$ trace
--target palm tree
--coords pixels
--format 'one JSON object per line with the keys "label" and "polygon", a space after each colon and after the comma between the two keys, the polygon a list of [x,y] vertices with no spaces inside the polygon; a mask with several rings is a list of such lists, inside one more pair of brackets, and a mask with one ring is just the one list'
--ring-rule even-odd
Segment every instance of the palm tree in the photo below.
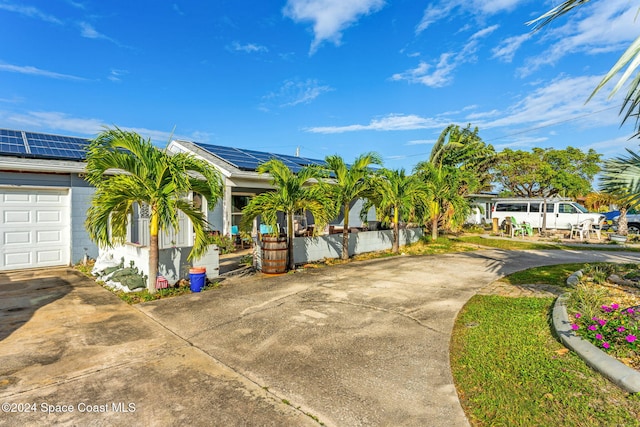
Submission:
{"label": "palm tree", "polygon": [[[625,67],[627,68],[617,82],[609,96],[612,97],[631,77],[640,64],[640,38],[638,36],[603,78],[591,94],[589,100],[616,75]],[[636,73],[630,83],[621,108],[621,114],[626,109],[622,120],[623,124],[629,117],[636,116],[636,136],[640,135],[640,98],[640,74]],[[526,23],[529,25],[534,25],[534,30],[538,30],[558,18],[570,12],[577,7],[586,4],[590,0],[567,0],[535,19]]]}
{"label": "palm tree", "polygon": [[426,161],[417,164],[415,168],[416,175],[425,184],[427,191],[427,197],[423,205],[423,216],[430,223],[433,241],[438,238],[438,225],[441,221],[446,228],[457,228],[463,224],[471,210],[470,203],[461,189],[469,186],[469,182],[473,181],[474,177],[465,171],[449,166],[438,166]]}
{"label": "palm tree", "polygon": [[375,205],[377,216],[380,221],[387,224],[391,223],[393,228],[393,235],[392,252],[399,253],[399,221],[413,221],[416,217],[416,213],[429,194],[423,182],[414,175],[406,175],[404,169],[396,170],[382,169],[376,174],[371,190],[365,194],[368,200],[363,209],[361,215],[366,213],[371,205]]}
{"label": "palm tree", "polygon": [[287,221],[288,253],[288,268],[292,270],[295,266],[293,254],[293,241],[294,237],[293,218],[295,214],[307,211],[313,215],[316,226],[316,230],[324,227],[334,214],[334,204],[324,181],[327,173],[322,169],[311,166],[303,168],[295,174],[281,161],[276,159],[272,159],[258,166],[257,172],[271,174],[272,184],[276,189],[255,195],[243,210],[243,227],[248,227],[255,218],[260,215],[263,221],[275,230],[277,226],[277,212],[282,212],[286,215]]}
{"label": "palm tree", "polygon": [[463,129],[453,124],[448,126],[442,131],[431,152],[429,162],[439,167],[444,166],[451,166],[469,172],[476,176],[474,188],[460,189],[467,192],[491,190],[493,178],[491,169],[497,161],[497,155],[492,145],[486,145],[478,134],[478,127],[471,130],[470,125]]}
{"label": "palm tree", "polygon": [[[219,174],[205,162],[185,153],[171,155],[153,146],[150,140],[146,140],[136,133],[115,128],[107,128],[91,141],[87,153],[87,181],[97,188],[88,212],[85,225],[92,240],[101,246],[111,247],[125,242],[129,215],[133,213],[134,204],[148,203],[150,210],[150,237],[148,291],[154,294],[159,258],[158,235],[160,231],[178,227],[177,212],[181,211],[191,220],[195,234],[194,246],[189,255],[188,260],[200,257],[206,252],[208,241],[205,231],[206,220],[202,212],[184,197],[192,191],[202,194],[208,201],[211,208],[221,196],[223,189]],[[107,170],[116,173],[106,174]]]}
{"label": "palm tree", "polygon": [[622,156],[605,161],[602,173],[601,184],[602,189],[615,197],[620,210],[620,217],[618,223],[618,233],[624,235],[628,234],[626,219],[626,213],[629,209],[634,208],[640,205],[640,156],[627,148],[628,157]]}
{"label": "palm tree", "polygon": [[599,209],[603,206],[616,205],[620,212],[617,223],[617,233],[621,235],[628,235],[628,226],[627,213],[630,208],[630,206],[625,202],[624,197],[619,197],[611,193],[603,192],[592,192],[586,196],[585,205],[589,210],[602,211]]}
{"label": "palm tree", "polygon": [[349,235],[349,220],[350,206],[353,201],[363,195],[368,189],[370,185],[372,174],[371,165],[382,165],[382,160],[379,154],[371,152],[361,155],[350,165],[346,165],[344,161],[340,156],[336,155],[327,156],[325,160],[327,164],[327,168],[332,174],[333,181],[331,188],[332,196],[337,208],[337,212],[341,207],[344,217],[343,228],[342,251],[342,259],[346,261],[349,257],[348,247]]}

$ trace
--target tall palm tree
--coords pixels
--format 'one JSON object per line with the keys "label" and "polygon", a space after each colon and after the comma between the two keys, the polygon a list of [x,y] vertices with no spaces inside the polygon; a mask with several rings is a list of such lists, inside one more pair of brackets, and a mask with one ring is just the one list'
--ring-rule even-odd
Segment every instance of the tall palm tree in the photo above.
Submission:
{"label": "tall palm tree", "polygon": [[630,209],[640,206],[640,156],[627,148],[628,156],[622,156],[605,161],[602,173],[601,184],[603,191],[615,196],[620,212],[620,218],[618,222],[618,234],[627,235],[626,212]]}
{"label": "tall palm tree", "polygon": [[332,193],[333,199],[337,206],[337,210],[342,209],[344,217],[343,228],[342,251],[342,259],[346,261],[349,257],[348,247],[349,235],[349,220],[350,206],[353,201],[361,196],[369,189],[373,172],[370,168],[371,165],[382,165],[382,160],[379,154],[372,152],[359,155],[351,165],[346,165],[344,161],[340,156],[336,155],[327,156],[325,160],[327,164],[327,168],[333,175],[332,177],[334,181],[330,188]]}
{"label": "tall palm tree", "polygon": [[406,175],[404,169],[397,170],[381,169],[376,175],[371,189],[366,195],[368,200],[361,213],[365,215],[371,205],[375,205],[377,216],[383,223],[392,224],[393,232],[392,252],[399,253],[399,221],[411,221],[415,219],[421,205],[428,195],[427,189],[422,181],[414,175]]}
{"label": "tall palm tree", "polygon": [[[635,72],[640,64],[640,38],[638,36],[612,67],[597,86],[589,98],[590,99],[615,76],[626,67],[627,68],[618,80],[609,96],[612,96],[635,74],[628,87],[620,113],[625,113],[622,120],[623,124],[629,117],[636,116],[636,136],[640,135],[640,73]],[[534,30],[538,30],[558,18],[572,11],[577,7],[587,3],[591,0],[566,0],[544,14],[526,24],[534,26]]]}
{"label": "tall palm tree", "polygon": [[439,166],[427,161],[416,164],[415,171],[416,175],[425,184],[427,191],[427,197],[424,201],[422,214],[430,224],[433,240],[438,239],[438,225],[441,221],[447,229],[451,228],[455,229],[463,224],[471,209],[469,202],[461,188],[469,187],[469,183],[476,179],[466,171],[449,166]]}
{"label": "tall palm tree", "polygon": [[433,147],[429,158],[429,162],[439,167],[444,166],[451,166],[476,175],[475,188],[466,188],[460,190],[473,191],[485,191],[491,189],[493,178],[491,169],[497,161],[497,155],[492,145],[487,145],[478,134],[478,128],[471,129],[470,124],[464,129],[457,125],[451,124],[443,130]]}
{"label": "tall palm tree", "polygon": [[271,175],[271,183],[276,189],[259,194],[252,198],[243,211],[243,227],[248,227],[259,214],[265,223],[276,229],[278,212],[282,212],[286,215],[287,223],[288,251],[288,268],[292,270],[295,266],[293,254],[293,242],[294,238],[293,221],[293,215],[307,211],[313,215],[317,229],[323,228],[333,216],[335,209],[325,182],[326,172],[321,168],[308,166],[294,174],[281,160],[272,159],[258,166],[257,172],[261,173],[267,173]]}
{"label": "tall palm tree", "polygon": [[[202,194],[208,201],[211,208],[221,196],[223,189],[219,174],[205,162],[185,153],[170,155],[136,133],[115,128],[107,128],[89,143],[87,157],[87,181],[97,188],[87,215],[86,226],[91,238],[101,246],[111,247],[115,244],[123,244],[126,238],[129,215],[133,213],[134,204],[148,204],[150,209],[150,235],[148,291],[154,294],[158,265],[159,253],[158,238],[159,232],[171,228],[178,229],[177,211],[182,211],[191,221],[195,235],[194,246],[187,259],[198,258],[206,252],[208,241],[205,231],[206,219],[201,211],[184,197],[192,191]],[[116,173],[106,175],[107,171]]]}

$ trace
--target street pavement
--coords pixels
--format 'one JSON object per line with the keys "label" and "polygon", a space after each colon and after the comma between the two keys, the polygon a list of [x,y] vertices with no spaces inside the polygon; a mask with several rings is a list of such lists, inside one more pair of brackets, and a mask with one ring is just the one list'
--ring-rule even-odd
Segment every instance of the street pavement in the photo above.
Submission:
{"label": "street pavement", "polygon": [[640,262],[639,253],[591,251],[483,251],[419,257],[401,256],[314,269],[278,276],[259,275],[226,279],[214,290],[130,306],[77,272],[67,269],[0,274],[0,401],[10,412],[0,413],[0,425],[143,425],[298,426],[323,424],[329,426],[464,426],[468,424],[458,400],[449,366],[449,341],[457,313],[474,293],[502,276],[534,266],[574,262]]}

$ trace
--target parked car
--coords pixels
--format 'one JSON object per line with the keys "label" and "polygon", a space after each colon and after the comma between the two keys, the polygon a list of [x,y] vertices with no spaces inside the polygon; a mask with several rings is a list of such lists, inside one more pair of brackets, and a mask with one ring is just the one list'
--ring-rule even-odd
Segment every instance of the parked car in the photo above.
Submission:
{"label": "parked car", "polygon": [[587,219],[592,219],[594,224],[599,224],[604,221],[604,215],[597,213],[591,213],[583,206],[569,199],[550,199],[546,200],[546,213],[544,208],[545,204],[545,199],[539,198],[500,198],[494,200],[494,204],[492,212],[492,219],[497,218],[500,226],[503,228],[507,218],[514,217],[518,223],[526,222],[534,228],[542,228],[543,224],[543,219],[546,215],[546,229],[570,230],[574,226]]}

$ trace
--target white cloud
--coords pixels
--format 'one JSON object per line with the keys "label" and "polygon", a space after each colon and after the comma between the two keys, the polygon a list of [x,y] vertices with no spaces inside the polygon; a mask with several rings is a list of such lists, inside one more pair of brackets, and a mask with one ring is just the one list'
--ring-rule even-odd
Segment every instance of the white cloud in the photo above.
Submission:
{"label": "white cloud", "polygon": [[314,54],[321,44],[326,41],[332,42],[336,45],[340,45],[343,31],[354,23],[361,17],[379,11],[385,4],[385,0],[288,0],[283,10],[283,14],[296,22],[313,22],[314,39],[310,48],[310,55]]}
{"label": "white cloud", "polygon": [[[617,114],[620,104],[619,99],[607,100],[605,94],[601,93],[585,104],[593,89],[601,79],[597,76],[570,77],[562,76],[545,85],[541,85],[522,99],[508,107],[505,111],[500,113],[500,118],[483,122],[475,120],[474,123],[484,129],[521,125],[534,125],[538,128],[559,124],[566,120],[585,127],[614,125],[620,122]],[[497,112],[493,109],[487,117],[495,116]],[[466,119],[482,117],[476,113]]]}
{"label": "white cloud", "polygon": [[552,65],[568,54],[577,53],[593,54],[621,50],[637,37],[638,30],[636,21],[637,5],[627,0],[609,0],[590,3],[580,8],[580,13],[573,14],[566,20],[562,26],[543,28],[540,33],[550,47],[537,56],[529,58],[524,65],[518,71],[521,76],[526,76],[545,65]]}
{"label": "white cloud", "polygon": [[106,78],[114,82],[120,82],[121,80],[121,76],[128,74],[128,71],[126,70],[112,69],[110,72],[109,76]]}
{"label": "white cloud", "polygon": [[[308,79],[304,81],[292,80],[288,80],[284,82],[277,92],[273,92],[264,97],[267,100],[277,103],[279,107],[290,107],[301,104],[307,104],[311,102],[319,96],[333,90],[330,86],[322,85],[315,79]],[[267,106],[262,106],[263,110],[268,111]]]}
{"label": "white cloud", "polygon": [[416,145],[424,145],[433,144],[437,141],[435,140],[411,140],[404,144],[409,146]]}
{"label": "white cloud", "polygon": [[498,29],[499,25],[494,25],[480,30],[470,36],[466,44],[459,53],[455,53],[449,52],[441,54],[437,63],[433,66],[424,61],[420,61],[417,67],[404,72],[395,74],[390,78],[396,81],[405,80],[411,83],[416,83],[423,84],[430,87],[441,87],[450,83],[453,79],[453,73],[457,67],[464,63],[475,62],[476,58],[476,54],[481,39],[489,35]]}
{"label": "white cloud", "polygon": [[[95,118],[84,118],[74,117],[62,112],[44,111],[34,111],[23,113],[0,111],[0,122],[6,127],[20,129],[38,130],[46,132],[54,132],[63,134],[67,133],[83,135],[90,137],[96,136],[106,126],[113,127],[102,120]],[[203,132],[193,132],[190,136],[174,134],[170,131],[163,131],[137,127],[118,126],[122,129],[136,132],[145,138],[149,138],[160,146],[164,146],[171,138],[204,141],[208,140],[210,134]]]}
{"label": "white cloud", "polygon": [[173,3],[172,7],[175,12],[182,16],[186,15],[185,14],[176,3]]}
{"label": "white cloud", "polygon": [[17,13],[28,17],[38,19],[43,21],[61,25],[64,23],[61,20],[52,15],[45,13],[34,7],[15,4],[5,2],[0,4],[0,10],[4,10]]}
{"label": "white cloud", "polygon": [[524,42],[531,38],[531,33],[528,33],[517,36],[510,37],[504,40],[496,47],[492,51],[493,55],[492,57],[508,63],[512,62],[514,56],[516,52]]}
{"label": "white cloud", "polygon": [[455,13],[459,13],[468,14],[481,17],[485,15],[492,15],[500,12],[513,10],[517,7],[519,3],[523,3],[529,0],[474,0],[470,1],[466,0],[444,0],[440,2],[431,2],[425,10],[422,18],[420,22],[417,26],[415,31],[417,35],[425,30],[432,24],[438,21],[443,20]]}
{"label": "white cloud", "polygon": [[57,112],[28,112],[24,114],[14,113],[0,112],[0,119],[5,123],[17,128],[28,129],[50,129],[63,132],[71,132],[77,134],[91,135],[99,132],[104,124],[101,120],[95,119],[87,119],[71,117],[65,113]]}
{"label": "white cloud", "polygon": [[17,73],[29,75],[33,75],[57,79],[68,80],[73,80],[82,81],[87,79],[71,75],[59,73],[54,72],[40,69],[32,66],[21,66],[9,64],[0,64],[0,71],[12,72]]}
{"label": "white cloud", "polygon": [[230,49],[233,51],[240,51],[248,53],[259,52],[268,52],[268,48],[264,46],[252,43],[248,43],[243,45],[236,41],[231,44]]}
{"label": "white cloud", "polygon": [[103,39],[113,41],[109,37],[103,34],[98,32],[92,25],[86,22],[80,22],[79,25],[81,29],[81,36],[86,38],[95,39]]}
{"label": "white cloud", "polygon": [[358,124],[342,126],[336,126],[314,127],[306,129],[306,132],[328,134],[332,134],[359,131],[398,131],[424,129],[437,129],[445,126],[450,122],[446,121],[437,120],[430,118],[425,118],[415,115],[409,115],[391,114],[379,119],[373,119],[369,124],[365,125]]}

